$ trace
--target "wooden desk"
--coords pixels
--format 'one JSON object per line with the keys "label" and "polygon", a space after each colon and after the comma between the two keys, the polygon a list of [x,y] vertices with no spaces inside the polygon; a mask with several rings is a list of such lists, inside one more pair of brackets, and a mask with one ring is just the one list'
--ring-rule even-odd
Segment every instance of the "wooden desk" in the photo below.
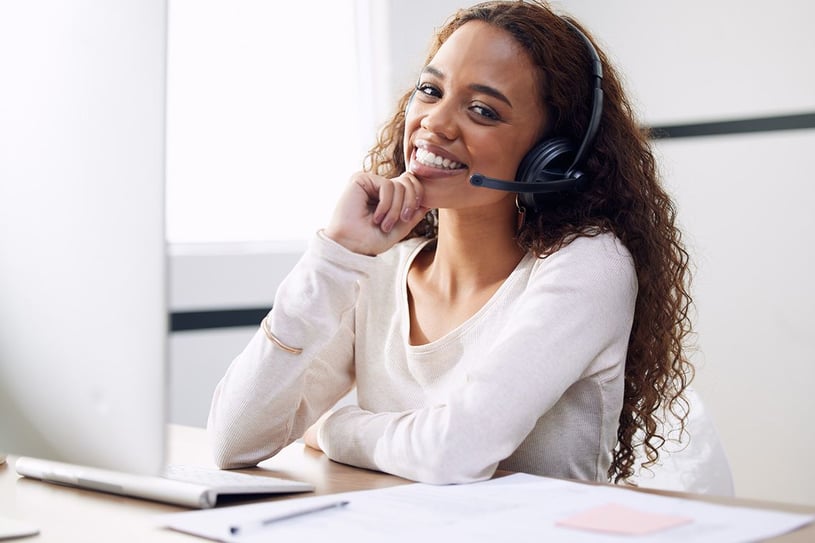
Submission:
{"label": "wooden desk", "polygon": [[[10,456],[8,464],[0,465],[0,516],[25,520],[40,527],[40,535],[15,541],[38,543],[55,542],[65,543],[76,542],[200,542],[205,540],[164,529],[155,524],[155,515],[186,510],[179,507],[141,500],[60,486],[19,477],[13,469],[14,458]],[[397,477],[355,468],[332,462],[323,455],[296,442],[260,466],[276,476],[307,481],[315,485],[316,491],[302,496],[379,488],[410,482]],[[170,450],[168,460],[172,463],[211,465],[204,430],[197,428],[172,426],[170,433]],[[657,492],[658,493],[734,505],[739,505],[813,514],[815,507],[769,503],[732,499],[691,496],[677,493]],[[802,529],[770,540],[774,542],[807,543],[815,542],[815,524],[810,524]]]}

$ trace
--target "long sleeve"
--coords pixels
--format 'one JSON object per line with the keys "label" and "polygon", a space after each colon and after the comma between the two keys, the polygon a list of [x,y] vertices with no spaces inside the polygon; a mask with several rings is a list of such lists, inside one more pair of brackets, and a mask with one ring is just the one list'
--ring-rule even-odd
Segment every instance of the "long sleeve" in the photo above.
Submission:
{"label": "long sleeve", "polygon": [[[430,483],[458,483],[490,478],[501,461],[513,454],[535,432],[543,436],[533,443],[538,462],[547,465],[546,455],[564,457],[562,464],[574,464],[578,467],[555,468],[553,475],[575,475],[601,479],[608,464],[601,461],[613,446],[622,395],[622,376],[637,289],[632,257],[611,235],[593,238],[580,238],[555,254],[528,266],[531,271],[524,277],[510,277],[495,301],[439,345],[437,356],[455,349],[462,353],[456,369],[442,377],[444,393],[434,392],[432,400],[410,409],[374,412],[353,405],[340,409],[324,422],[318,437],[321,447],[334,460]],[[403,374],[415,375],[417,370],[408,362]]]}
{"label": "long sleeve", "polygon": [[353,254],[319,234],[312,241],[305,253],[277,290],[273,307],[266,319],[270,329],[283,343],[304,349],[301,354],[293,354],[276,347],[259,328],[247,346],[233,361],[214,392],[207,427],[216,465],[225,468],[250,466],[270,457],[298,437],[324,412],[351,389],[354,380],[353,357],[353,311],[358,291],[358,282],[375,263],[376,258]]}

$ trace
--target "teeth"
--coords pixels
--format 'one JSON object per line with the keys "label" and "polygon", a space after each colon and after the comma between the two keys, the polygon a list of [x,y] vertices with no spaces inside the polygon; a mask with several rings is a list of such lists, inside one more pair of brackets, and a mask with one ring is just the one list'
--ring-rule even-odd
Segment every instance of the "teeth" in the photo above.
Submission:
{"label": "teeth", "polygon": [[430,166],[443,169],[457,169],[462,167],[461,163],[438,156],[431,152],[424,149],[416,149],[416,159],[421,163]]}

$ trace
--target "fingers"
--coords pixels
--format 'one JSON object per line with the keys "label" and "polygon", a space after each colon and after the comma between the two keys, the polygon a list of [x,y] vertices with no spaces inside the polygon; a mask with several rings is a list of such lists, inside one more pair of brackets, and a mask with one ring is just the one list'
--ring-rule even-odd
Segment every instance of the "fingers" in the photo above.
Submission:
{"label": "fingers", "polygon": [[366,172],[358,172],[352,176],[351,181],[337,203],[331,218],[323,232],[327,237],[354,252],[373,256],[385,251],[407,235],[421,221],[427,210],[423,205],[423,187],[419,180],[411,174],[404,174],[394,179],[389,179]]}
{"label": "fingers", "polygon": [[373,214],[373,220],[375,224],[379,225],[381,230],[386,233],[390,232],[399,222],[411,224],[415,224],[417,216],[422,210],[422,197],[423,191],[422,186],[416,177],[409,173],[405,173],[398,177],[390,180],[384,180],[379,187],[379,200]]}

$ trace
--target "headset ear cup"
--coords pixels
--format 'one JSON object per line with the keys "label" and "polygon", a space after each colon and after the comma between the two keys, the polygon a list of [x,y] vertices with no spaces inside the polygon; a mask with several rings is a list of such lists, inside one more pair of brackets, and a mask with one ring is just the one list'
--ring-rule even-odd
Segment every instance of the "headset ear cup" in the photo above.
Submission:
{"label": "headset ear cup", "polygon": [[544,183],[548,181],[558,181],[565,177],[566,170],[572,163],[576,149],[570,141],[564,138],[556,138],[542,142],[534,147],[523,159],[518,170],[516,181],[532,183]]}
{"label": "headset ear cup", "polygon": [[[517,173],[516,180],[525,183],[543,183],[561,181],[566,178],[566,171],[572,163],[576,152],[576,146],[566,138],[555,138],[550,140],[546,140],[533,147],[522,160]],[[546,193],[521,193],[519,200],[526,208],[539,208]],[[560,185],[553,188],[551,192],[561,192],[565,189]]]}

